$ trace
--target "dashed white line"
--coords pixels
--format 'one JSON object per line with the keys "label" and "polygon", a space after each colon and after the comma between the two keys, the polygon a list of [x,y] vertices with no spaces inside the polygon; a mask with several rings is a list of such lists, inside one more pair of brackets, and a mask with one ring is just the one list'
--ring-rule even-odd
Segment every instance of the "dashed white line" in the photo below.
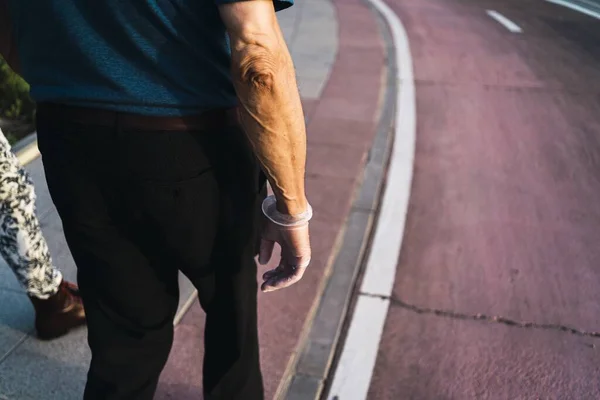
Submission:
{"label": "dashed white line", "polygon": [[559,0],[545,0],[548,2],[566,7],[592,17],[598,19],[600,19],[600,13],[592,10],[583,6],[582,5],[573,3],[569,1]]}
{"label": "dashed white line", "polygon": [[388,298],[391,294],[402,243],[412,180],[416,133],[416,102],[412,60],[407,33],[397,15],[381,0],[368,0],[388,22],[396,51],[397,74],[396,79],[398,87],[396,103],[394,140],[386,186],[382,201],[376,229],[367,262],[361,290],[328,397],[329,399],[360,400],[366,399],[389,306]]}
{"label": "dashed white line", "polygon": [[513,33],[522,33],[522,29],[515,23],[503,15],[496,11],[492,10],[487,10],[486,13],[492,18],[502,25],[508,30]]}

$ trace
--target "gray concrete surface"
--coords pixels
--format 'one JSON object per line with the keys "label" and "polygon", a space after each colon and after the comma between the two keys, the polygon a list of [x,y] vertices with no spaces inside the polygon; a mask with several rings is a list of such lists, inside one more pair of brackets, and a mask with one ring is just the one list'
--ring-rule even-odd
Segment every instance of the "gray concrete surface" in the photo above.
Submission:
{"label": "gray concrete surface", "polygon": [[336,57],[338,44],[338,29],[335,11],[331,1],[315,0],[298,1],[295,6],[279,13],[279,21],[296,67],[299,89],[303,99],[316,99],[320,97]]}

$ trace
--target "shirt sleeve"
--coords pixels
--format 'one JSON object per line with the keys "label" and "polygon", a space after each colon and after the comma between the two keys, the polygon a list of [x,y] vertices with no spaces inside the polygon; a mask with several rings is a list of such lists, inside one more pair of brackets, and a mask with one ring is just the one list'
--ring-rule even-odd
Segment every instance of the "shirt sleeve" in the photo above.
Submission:
{"label": "shirt sleeve", "polygon": [[[290,7],[294,4],[294,0],[273,0],[273,3],[276,11],[278,11],[286,9]],[[218,5],[232,3],[242,1],[248,1],[246,0],[214,0],[214,2]]]}

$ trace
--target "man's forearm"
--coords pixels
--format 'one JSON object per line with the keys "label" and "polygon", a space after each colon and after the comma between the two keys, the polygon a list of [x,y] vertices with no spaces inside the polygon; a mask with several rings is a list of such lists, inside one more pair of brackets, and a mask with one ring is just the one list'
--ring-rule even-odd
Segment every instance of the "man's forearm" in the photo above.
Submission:
{"label": "man's forearm", "polygon": [[240,120],[277,198],[277,208],[282,213],[296,215],[307,210],[307,202],[305,196],[304,181],[306,157],[306,138],[304,118],[292,60],[279,27],[275,20],[271,31],[266,34],[260,31],[253,35],[252,28],[238,36],[232,34],[232,71],[235,87],[241,104],[240,111]]}
{"label": "man's forearm", "polygon": [[[286,48],[270,50],[261,49],[255,50],[248,49],[248,53],[266,53],[272,51],[270,55],[248,54],[248,63],[234,69],[237,91],[241,102],[240,119],[249,139],[278,199],[278,209],[282,212],[293,215],[301,213],[307,209],[304,188],[304,180],[306,156],[306,140],[304,118],[291,59]],[[268,62],[273,59],[273,63]]]}

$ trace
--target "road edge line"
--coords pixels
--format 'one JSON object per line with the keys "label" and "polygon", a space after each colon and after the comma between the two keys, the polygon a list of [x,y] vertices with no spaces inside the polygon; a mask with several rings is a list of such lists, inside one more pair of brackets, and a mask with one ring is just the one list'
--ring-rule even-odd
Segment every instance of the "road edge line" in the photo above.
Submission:
{"label": "road edge line", "polygon": [[557,5],[565,7],[583,14],[600,20],[600,12],[591,9],[583,5],[569,1],[561,0],[544,0],[547,2]]}
{"label": "road edge line", "polygon": [[[398,88],[396,102],[394,141],[385,188],[372,244],[369,253],[362,283],[355,310],[334,376],[330,391],[330,398],[366,400],[375,365],[389,305],[388,298],[392,292],[403,239],[412,183],[416,140],[416,97],[412,58],[407,32],[396,13],[383,0],[367,0],[386,21],[391,32],[395,50],[397,68],[396,73]],[[374,299],[361,293],[368,293],[380,295],[382,299]]]}

